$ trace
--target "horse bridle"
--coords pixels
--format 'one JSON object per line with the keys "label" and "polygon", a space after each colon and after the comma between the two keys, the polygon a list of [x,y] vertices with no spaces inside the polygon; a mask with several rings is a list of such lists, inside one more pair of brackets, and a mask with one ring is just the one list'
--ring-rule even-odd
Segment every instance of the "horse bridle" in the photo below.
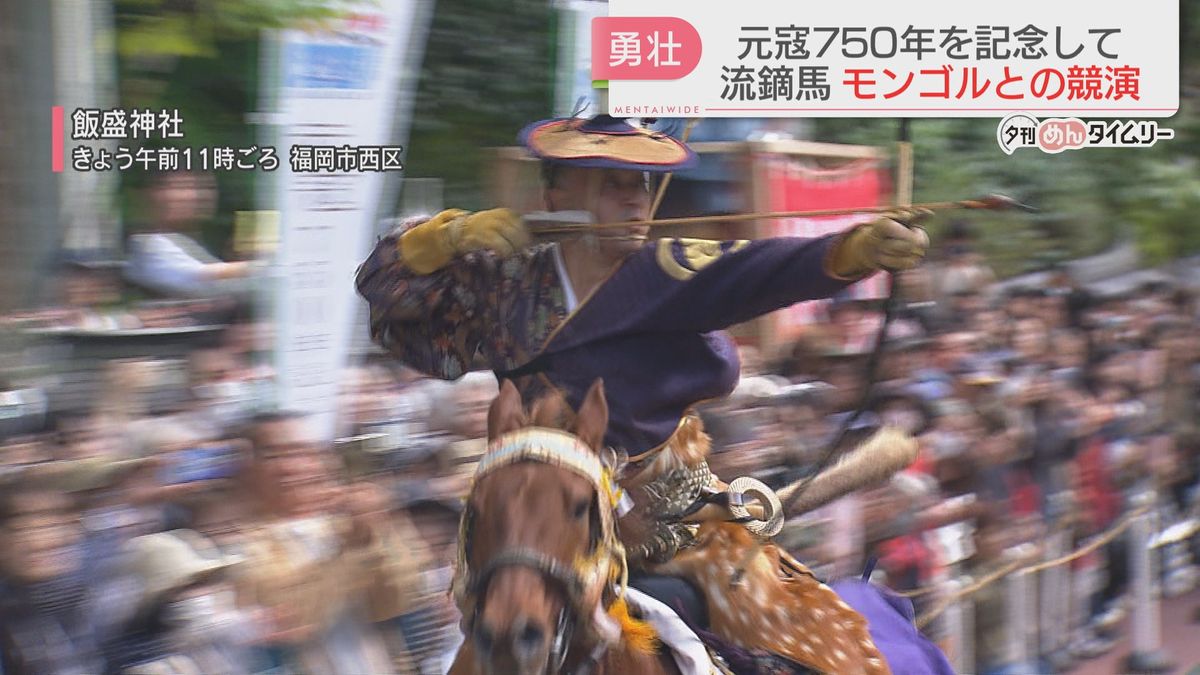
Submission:
{"label": "horse bridle", "polygon": [[[563,591],[567,601],[559,615],[551,647],[550,663],[556,673],[565,662],[572,635],[579,624],[590,616],[601,601],[604,590],[616,580],[618,594],[622,593],[628,577],[624,550],[616,534],[614,513],[621,498],[610,469],[593,450],[572,434],[548,428],[532,427],[505,434],[493,441],[477,466],[460,523],[457,561],[452,593],[463,618],[463,633],[470,636],[486,590],[497,573],[506,568],[523,567],[533,570]],[[469,497],[480,479],[499,468],[521,462],[538,462],[567,470],[586,479],[595,491],[590,527],[591,545],[587,559],[570,564],[541,551],[525,547],[505,549],[492,557],[476,571],[470,567],[470,541],[475,514]]]}

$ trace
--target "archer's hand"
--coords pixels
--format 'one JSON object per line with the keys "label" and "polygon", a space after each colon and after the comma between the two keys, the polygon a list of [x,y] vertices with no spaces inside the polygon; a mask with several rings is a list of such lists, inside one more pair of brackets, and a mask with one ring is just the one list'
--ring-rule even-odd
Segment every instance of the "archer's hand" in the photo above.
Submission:
{"label": "archer's hand", "polygon": [[457,255],[482,250],[491,251],[501,256],[508,256],[528,245],[530,238],[524,223],[516,213],[507,209],[494,209],[473,213],[457,209],[451,209],[440,212],[432,219],[409,230],[400,237],[400,253],[406,264],[419,274],[428,274],[444,266]]}
{"label": "archer's hand", "polygon": [[911,269],[917,266],[925,256],[929,246],[928,234],[921,228],[907,226],[930,214],[927,209],[905,209],[893,214],[896,219],[883,217],[858,226],[843,237],[831,254],[830,269],[837,277],[856,278],[878,270],[898,271]]}

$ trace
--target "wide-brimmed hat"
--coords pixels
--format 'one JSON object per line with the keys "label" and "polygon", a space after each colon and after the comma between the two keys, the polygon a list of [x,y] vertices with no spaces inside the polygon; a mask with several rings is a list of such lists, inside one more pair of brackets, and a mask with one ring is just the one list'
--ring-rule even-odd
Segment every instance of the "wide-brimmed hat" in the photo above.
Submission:
{"label": "wide-brimmed hat", "polygon": [[933,406],[918,394],[903,387],[884,385],[871,395],[867,405],[867,410],[879,415],[886,424],[888,416],[883,414],[885,409],[894,404],[898,403],[906,406],[916,414],[917,418],[913,420],[914,428],[904,430],[914,436],[920,436],[931,428],[936,417],[936,412]]}
{"label": "wide-brimmed hat", "polygon": [[140,606],[144,608],[152,606],[169,594],[212,578],[239,562],[239,558],[221,554],[214,544],[202,535],[192,530],[174,530],[135,537],[127,543],[125,549],[126,570],[140,585],[141,595]]}
{"label": "wide-brimmed hat", "polygon": [[624,169],[654,172],[669,172],[694,167],[698,161],[696,154],[682,142],[663,132],[637,127],[621,119],[602,114],[591,118],[557,118],[539,121],[524,127],[519,136],[519,142],[538,158],[558,164],[583,168]]}

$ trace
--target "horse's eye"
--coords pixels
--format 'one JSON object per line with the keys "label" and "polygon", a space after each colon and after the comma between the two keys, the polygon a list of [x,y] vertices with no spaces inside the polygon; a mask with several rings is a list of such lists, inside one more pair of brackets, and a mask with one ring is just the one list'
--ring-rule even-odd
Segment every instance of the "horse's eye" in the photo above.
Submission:
{"label": "horse's eye", "polygon": [[575,504],[572,510],[573,517],[577,519],[582,519],[587,515],[590,509],[590,500],[585,500]]}

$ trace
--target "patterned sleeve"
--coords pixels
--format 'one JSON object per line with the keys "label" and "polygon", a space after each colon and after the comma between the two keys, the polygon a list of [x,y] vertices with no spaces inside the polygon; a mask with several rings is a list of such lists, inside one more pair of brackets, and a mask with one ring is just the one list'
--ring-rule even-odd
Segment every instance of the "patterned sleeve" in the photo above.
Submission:
{"label": "patterned sleeve", "polygon": [[399,235],[415,224],[411,221],[380,241],[358,271],[356,285],[358,292],[370,305],[370,337],[409,366],[433,377],[452,380],[481,367],[505,367],[489,363],[492,353],[488,345],[495,337],[508,332],[500,319],[511,314],[503,304],[517,302],[512,290],[522,277],[530,259],[527,251],[504,259],[485,251],[460,256],[433,274],[419,275],[403,262],[399,252]]}

